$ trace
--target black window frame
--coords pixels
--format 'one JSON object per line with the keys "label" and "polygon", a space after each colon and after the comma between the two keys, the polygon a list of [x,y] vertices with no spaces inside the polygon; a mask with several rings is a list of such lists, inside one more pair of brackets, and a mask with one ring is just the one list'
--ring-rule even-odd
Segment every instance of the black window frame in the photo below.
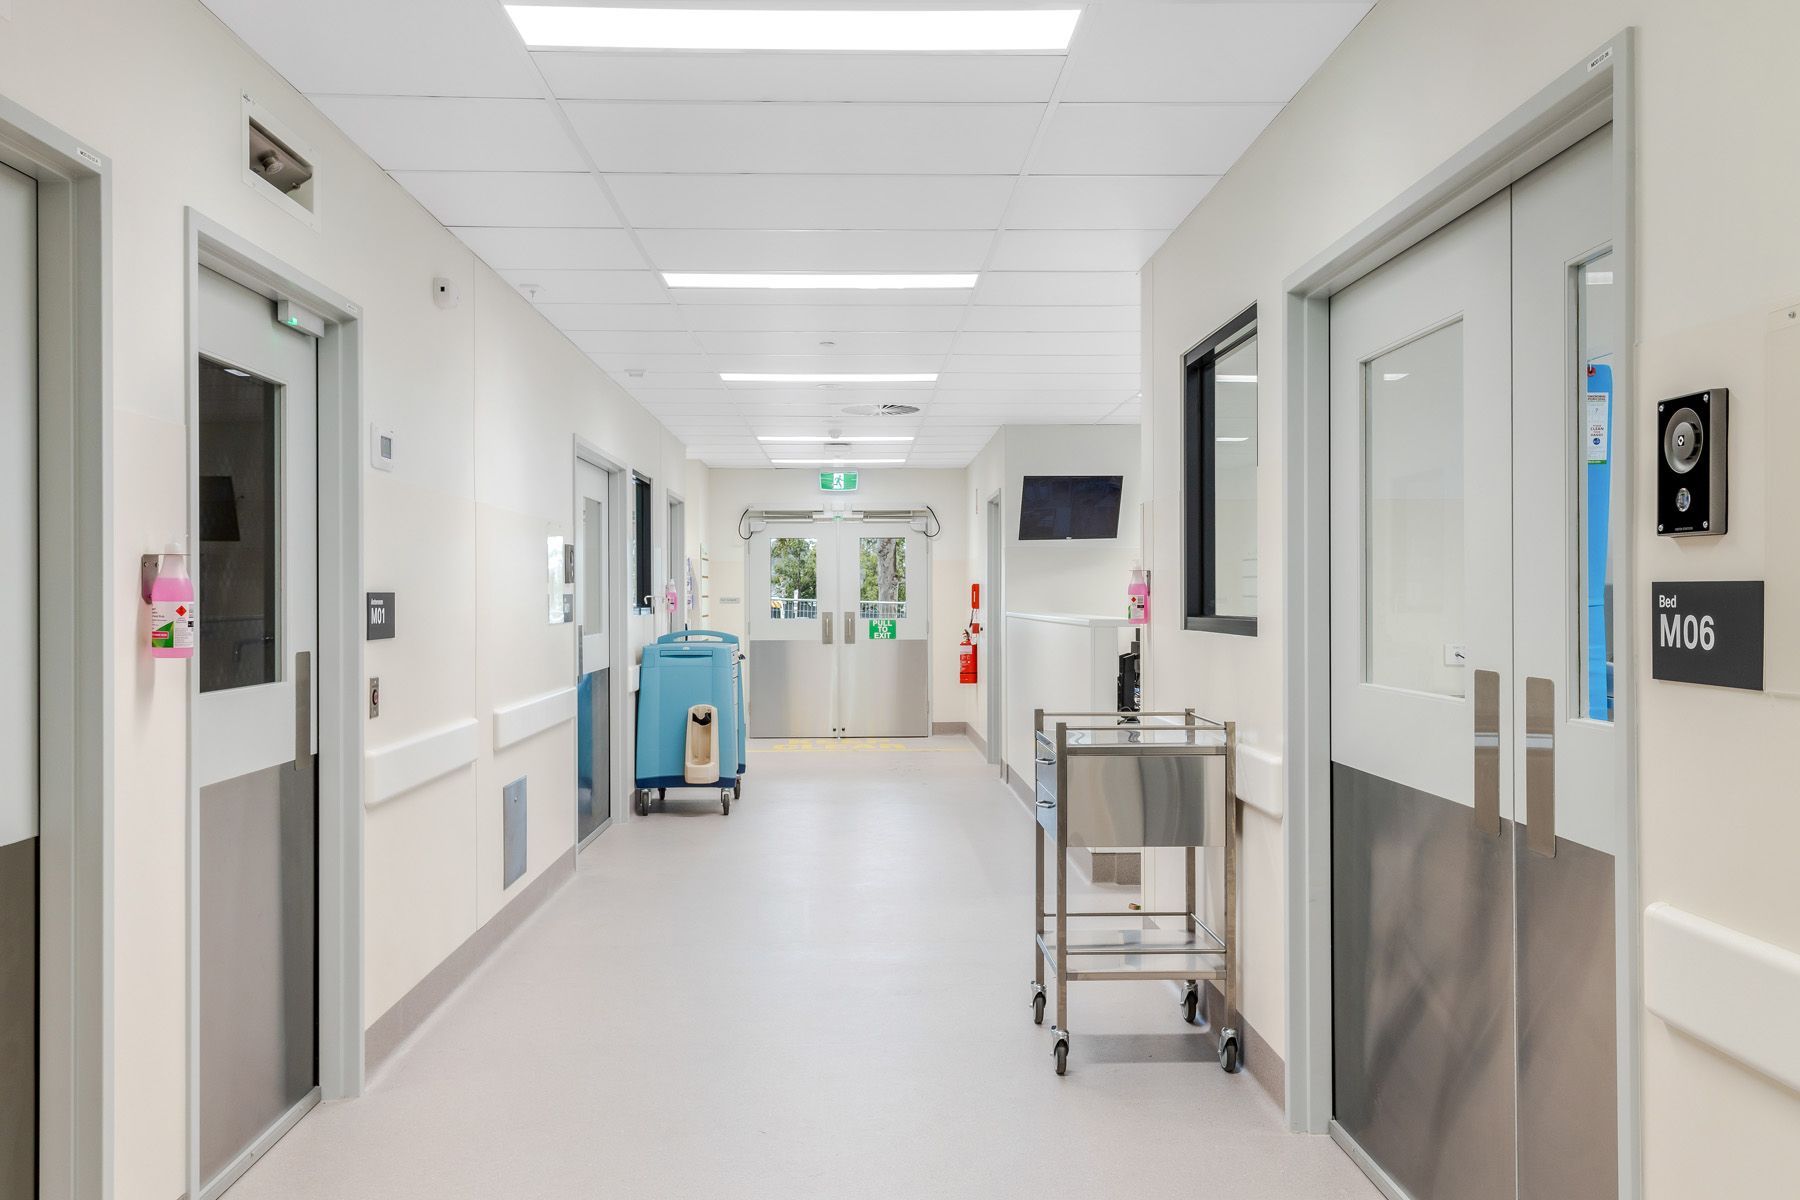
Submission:
{"label": "black window frame", "polygon": [[1251,305],[1194,347],[1184,357],[1183,432],[1183,613],[1184,629],[1254,637],[1258,633],[1256,616],[1220,615],[1216,612],[1214,565],[1217,547],[1215,473],[1216,469],[1216,364],[1220,354],[1234,349],[1249,336],[1257,336],[1257,305]]}
{"label": "black window frame", "polygon": [[631,601],[631,610],[636,616],[655,612],[655,594],[653,548],[653,533],[654,487],[651,479],[632,471],[632,545],[634,554],[633,573],[634,592]]}

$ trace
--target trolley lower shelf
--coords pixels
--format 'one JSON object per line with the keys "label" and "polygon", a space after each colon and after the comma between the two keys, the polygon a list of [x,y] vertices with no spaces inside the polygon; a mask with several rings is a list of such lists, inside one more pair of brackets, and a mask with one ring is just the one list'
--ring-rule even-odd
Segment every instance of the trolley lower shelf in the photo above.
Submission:
{"label": "trolley lower shelf", "polygon": [[[1194,931],[1143,924],[1144,914],[1130,913],[1130,925],[1113,913],[1115,924],[1068,930],[1065,957],[1093,962],[1093,966],[1069,964],[1065,977],[1071,981],[1128,979],[1177,981],[1223,979],[1226,973],[1224,941],[1198,920]],[[1048,971],[1054,975],[1058,958],[1055,933],[1047,930],[1036,939]],[[1069,914],[1071,920],[1086,920],[1104,914]],[[1154,914],[1155,917],[1182,919],[1184,913]]]}

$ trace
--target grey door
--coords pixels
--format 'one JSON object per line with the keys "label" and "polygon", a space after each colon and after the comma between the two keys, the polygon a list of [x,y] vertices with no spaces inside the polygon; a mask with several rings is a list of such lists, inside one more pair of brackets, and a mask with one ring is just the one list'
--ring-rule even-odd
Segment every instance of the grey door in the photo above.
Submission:
{"label": "grey door", "polygon": [[1610,292],[1610,132],[1604,129],[1332,300],[1333,959],[1335,1120],[1392,1183],[1415,1200],[1597,1200],[1619,1194],[1621,1063],[1618,979],[1629,978],[1630,933],[1615,904],[1615,863],[1628,847],[1611,632],[1612,499],[1620,486],[1610,434],[1619,305]]}
{"label": "grey door", "polygon": [[0,165],[0,561],[8,565],[0,580],[0,600],[8,614],[14,667],[0,674],[0,1200],[23,1200],[36,1195],[37,1138],[38,858],[36,607],[36,185],[32,179]]}
{"label": "grey door", "polygon": [[197,1194],[205,1200],[222,1192],[317,1099],[317,832],[315,655],[317,622],[317,360],[314,340],[276,321],[274,302],[208,270],[199,271],[198,412],[194,464],[199,521],[197,592],[199,635],[194,671],[193,770],[199,794],[197,878]]}

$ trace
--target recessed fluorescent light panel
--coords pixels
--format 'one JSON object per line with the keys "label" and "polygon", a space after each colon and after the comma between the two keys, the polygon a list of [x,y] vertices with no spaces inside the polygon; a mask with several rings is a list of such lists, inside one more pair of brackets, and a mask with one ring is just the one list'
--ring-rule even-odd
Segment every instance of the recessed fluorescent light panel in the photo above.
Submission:
{"label": "recessed fluorescent light panel", "polygon": [[1061,52],[1067,49],[1080,9],[906,11],[578,7],[543,5],[507,5],[507,12],[530,48],[729,51],[1014,52]]}
{"label": "recessed fluorescent light panel", "polygon": [[977,274],[874,274],[742,273],[697,273],[665,272],[664,281],[671,289],[765,289],[788,290],[964,290],[973,288],[978,280]]}
{"label": "recessed fluorescent light panel", "polygon": [[797,435],[793,436],[759,436],[758,441],[766,443],[776,443],[793,445],[804,444],[877,444],[906,443],[914,440],[913,436],[856,436],[834,437],[818,435]]}
{"label": "recessed fluorescent light panel", "polygon": [[1259,380],[1256,375],[1226,374],[1216,376],[1216,383],[1255,384]]}
{"label": "recessed fluorescent light panel", "polygon": [[832,459],[818,458],[808,459],[771,459],[771,464],[779,466],[838,466],[861,465],[903,465],[905,460],[901,458],[838,458]]}
{"label": "recessed fluorescent light panel", "polygon": [[788,383],[811,384],[914,384],[935,383],[938,377],[937,373],[805,374],[783,373],[742,373],[720,372],[720,378],[726,383]]}

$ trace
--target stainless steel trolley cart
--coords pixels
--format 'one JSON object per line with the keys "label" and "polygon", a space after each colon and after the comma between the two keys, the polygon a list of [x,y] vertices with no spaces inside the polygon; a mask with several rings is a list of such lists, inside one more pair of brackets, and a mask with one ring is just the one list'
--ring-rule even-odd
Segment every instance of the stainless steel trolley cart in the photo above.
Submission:
{"label": "stainless steel trolley cart", "polygon": [[[1243,1051],[1235,1024],[1237,983],[1236,879],[1239,812],[1235,788],[1235,723],[1205,720],[1190,710],[1156,713],[1035,713],[1036,805],[1036,875],[1033,1016],[1042,1025],[1047,1001],[1045,966],[1055,974],[1054,1057],[1058,1076],[1066,1073],[1070,1041],[1067,1013],[1068,981],[1167,980],[1185,983],[1183,1011],[1190,1024],[1201,1020],[1201,981],[1218,980],[1225,999],[1218,1053],[1224,1071],[1236,1072]],[[1069,848],[1176,847],[1185,848],[1185,908],[1180,911],[1068,912],[1067,866]],[[1224,850],[1223,934],[1216,933],[1202,921],[1196,901],[1196,849],[1220,845]],[[1054,908],[1045,908],[1045,836],[1055,839]],[[1095,961],[1095,966],[1070,969],[1071,958]],[[1159,927],[1157,919],[1180,920],[1180,927]],[[1177,723],[1139,724],[1137,720],[1165,718]]]}

